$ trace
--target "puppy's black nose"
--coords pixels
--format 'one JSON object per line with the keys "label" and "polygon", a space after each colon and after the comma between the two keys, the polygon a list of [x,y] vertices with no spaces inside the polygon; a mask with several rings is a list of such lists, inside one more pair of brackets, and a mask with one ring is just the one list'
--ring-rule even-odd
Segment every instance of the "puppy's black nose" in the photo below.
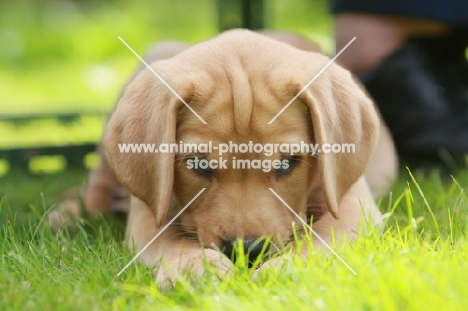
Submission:
{"label": "puppy's black nose", "polygon": [[254,262],[261,253],[263,249],[265,243],[265,239],[260,240],[256,239],[248,239],[250,240],[245,240],[243,243],[245,253],[248,254],[250,262]]}
{"label": "puppy's black nose", "polygon": [[[242,241],[242,246],[244,250],[244,254],[248,255],[249,264],[252,264],[257,258],[261,254],[265,244],[266,243],[264,239],[254,238],[247,238]],[[222,249],[223,253],[227,256],[234,262],[236,261],[235,245],[238,239],[230,239],[222,241]]]}

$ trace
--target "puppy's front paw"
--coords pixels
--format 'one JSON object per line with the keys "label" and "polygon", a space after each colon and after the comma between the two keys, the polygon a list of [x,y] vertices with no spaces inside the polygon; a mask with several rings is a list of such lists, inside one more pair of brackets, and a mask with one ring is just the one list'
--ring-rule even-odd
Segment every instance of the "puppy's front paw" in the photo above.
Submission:
{"label": "puppy's front paw", "polygon": [[178,279],[183,278],[190,280],[194,280],[195,277],[203,276],[208,269],[213,268],[215,271],[215,275],[219,277],[228,276],[233,272],[233,264],[226,256],[211,249],[200,249],[199,251],[188,254],[182,255],[179,259],[170,261],[168,260],[162,261],[159,267],[153,270],[153,275],[159,288],[163,288],[172,287],[173,285]]}
{"label": "puppy's front paw", "polygon": [[292,242],[289,249],[284,249],[282,253],[277,256],[266,261],[257,269],[253,272],[252,279],[258,279],[259,276],[266,273],[268,271],[280,271],[284,267],[292,262],[298,262],[302,261],[304,264],[307,263],[310,253],[310,248],[305,245],[301,245],[299,246]]}
{"label": "puppy's front paw", "polygon": [[283,267],[289,262],[291,261],[292,255],[290,254],[284,254],[271,259],[270,259],[263,263],[260,267],[255,270],[252,276],[253,281],[254,280],[258,279],[260,275],[272,270],[277,271]]}

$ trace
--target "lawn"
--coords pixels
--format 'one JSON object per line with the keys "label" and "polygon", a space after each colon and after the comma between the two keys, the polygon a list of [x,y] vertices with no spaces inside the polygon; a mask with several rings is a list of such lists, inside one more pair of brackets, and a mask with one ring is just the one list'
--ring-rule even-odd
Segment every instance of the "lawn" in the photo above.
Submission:
{"label": "lawn", "polygon": [[387,215],[385,228],[381,234],[374,232],[361,235],[359,240],[335,249],[358,274],[353,274],[334,257],[312,254],[307,265],[295,259],[279,270],[269,270],[254,281],[250,280],[253,272],[240,263],[233,278],[220,280],[207,276],[192,283],[178,282],[173,291],[159,291],[155,285],[149,269],[139,264],[133,265],[119,277],[115,275],[133,256],[122,244],[124,225],[122,221],[109,217],[83,224],[75,231],[64,230],[53,232],[43,224],[44,215],[52,208],[62,190],[81,181],[84,172],[68,172],[51,175],[38,176],[33,180],[27,175],[15,171],[0,181],[5,197],[1,204],[0,310],[146,310],[154,309],[189,310],[465,310],[468,303],[468,288],[465,277],[468,271],[468,213],[468,198],[462,187],[468,185],[468,171],[460,168],[453,177],[441,170],[414,170],[411,176],[408,171],[402,170],[400,179],[390,195],[379,202],[380,208]]}
{"label": "lawn", "polygon": [[[379,200],[380,209],[386,216],[384,230],[362,234],[357,241],[337,247],[336,251],[358,274],[352,274],[336,257],[312,253],[306,265],[292,256],[292,261],[280,269],[267,271],[252,281],[253,270],[238,262],[233,278],[215,279],[209,274],[190,283],[181,280],[172,291],[159,291],[155,285],[150,270],[137,262],[117,278],[118,273],[134,255],[122,243],[125,225],[122,220],[109,216],[79,224],[76,230],[61,229],[56,233],[43,224],[49,210],[54,208],[65,190],[83,182],[87,172],[82,170],[69,170],[46,174],[33,174],[17,169],[9,169],[8,164],[0,159],[0,310],[308,310],[466,310],[468,305],[468,286],[465,278],[468,273],[468,194],[468,163],[458,165],[450,172],[440,168],[420,169],[410,166],[410,170],[402,166],[399,179],[389,195]],[[139,63],[116,37],[121,36],[141,54],[155,41],[174,37],[194,43],[217,33],[216,0],[144,1],[12,1],[0,0],[0,114],[79,112],[105,112],[111,107],[130,73]],[[0,148],[97,141],[100,137],[104,118],[85,116],[70,124],[63,124],[52,119],[22,124],[0,121]],[[332,51],[332,19],[326,12],[326,2],[315,0],[267,1],[267,25],[272,28],[298,31],[320,43],[325,50]],[[39,164],[37,172],[47,168],[47,164]]]}

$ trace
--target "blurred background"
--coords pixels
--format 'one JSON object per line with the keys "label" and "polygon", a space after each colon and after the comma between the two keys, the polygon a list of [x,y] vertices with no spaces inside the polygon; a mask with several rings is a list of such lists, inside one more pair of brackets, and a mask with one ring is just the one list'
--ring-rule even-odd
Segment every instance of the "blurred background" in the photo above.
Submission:
{"label": "blurred background", "polygon": [[260,27],[300,32],[316,42],[327,52],[332,52],[334,46],[332,35],[332,18],[328,11],[328,0],[254,0],[250,2],[251,13],[245,12],[246,0],[177,0],[173,1],[123,0],[106,1],[94,0],[0,0],[0,200],[0,215],[6,207],[27,212],[32,207],[50,208],[58,199],[58,195],[68,187],[82,183],[85,177],[86,169],[97,165],[97,157],[93,152],[94,146],[100,139],[107,112],[112,108],[123,86],[140,61],[117,39],[120,35],[138,54],[144,54],[147,48],[156,41],[171,39],[198,42],[217,34],[220,30],[245,25],[255,28]]}

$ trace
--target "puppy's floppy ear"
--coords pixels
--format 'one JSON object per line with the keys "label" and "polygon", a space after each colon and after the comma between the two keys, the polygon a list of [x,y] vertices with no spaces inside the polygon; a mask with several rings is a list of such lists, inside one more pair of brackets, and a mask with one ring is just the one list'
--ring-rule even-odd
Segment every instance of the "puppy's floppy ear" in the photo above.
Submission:
{"label": "puppy's floppy ear", "polygon": [[[103,140],[106,156],[118,179],[129,191],[133,195],[145,202],[155,215],[157,224],[161,225],[167,214],[172,193],[173,181],[173,165],[176,155],[169,153],[141,152],[122,152],[118,146],[122,144],[154,144],[156,150],[160,144],[168,144],[175,143],[176,135],[176,114],[182,103],[166,86],[162,84],[156,76],[147,69],[138,74],[125,90],[107,125]],[[169,82],[178,94],[183,97],[191,92],[187,89],[187,84],[177,80],[168,69],[164,75],[164,67],[155,70]]]}
{"label": "puppy's floppy ear", "polygon": [[[324,196],[329,210],[336,219],[339,214],[338,209],[342,198],[347,191],[364,173],[372,155],[378,137],[379,121],[372,101],[364,92],[353,79],[350,73],[334,63],[327,69],[299,97],[307,104],[311,116],[316,143],[322,148],[326,144],[355,144],[355,153],[319,153],[318,166],[323,184]],[[308,76],[316,74],[309,72]]]}

